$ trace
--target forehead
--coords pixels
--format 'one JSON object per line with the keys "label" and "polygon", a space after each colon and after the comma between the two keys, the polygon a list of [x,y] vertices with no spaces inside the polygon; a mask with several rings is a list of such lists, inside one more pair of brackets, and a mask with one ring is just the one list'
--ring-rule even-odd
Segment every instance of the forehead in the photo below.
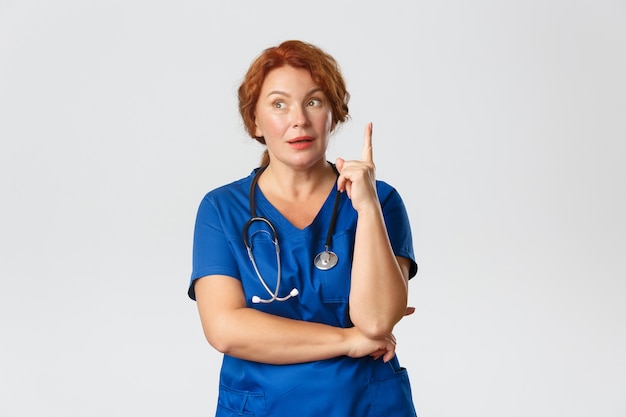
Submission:
{"label": "forehead", "polygon": [[265,77],[261,90],[262,96],[276,92],[280,92],[289,94],[301,92],[307,92],[313,89],[319,88],[319,86],[312,78],[311,74],[307,69],[297,68],[290,66],[284,66],[271,70]]}

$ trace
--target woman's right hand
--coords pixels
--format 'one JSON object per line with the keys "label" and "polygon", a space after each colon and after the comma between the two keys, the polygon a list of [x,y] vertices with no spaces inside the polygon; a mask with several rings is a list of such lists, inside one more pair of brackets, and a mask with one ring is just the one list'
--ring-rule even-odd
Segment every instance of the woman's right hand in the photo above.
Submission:
{"label": "woman's right hand", "polygon": [[390,334],[383,339],[372,339],[368,338],[356,327],[355,327],[345,329],[348,335],[349,351],[347,356],[354,358],[360,358],[366,356],[372,356],[375,360],[382,357],[384,362],[387,362],[395,356],[396,344],[396,340],[393,334]]}

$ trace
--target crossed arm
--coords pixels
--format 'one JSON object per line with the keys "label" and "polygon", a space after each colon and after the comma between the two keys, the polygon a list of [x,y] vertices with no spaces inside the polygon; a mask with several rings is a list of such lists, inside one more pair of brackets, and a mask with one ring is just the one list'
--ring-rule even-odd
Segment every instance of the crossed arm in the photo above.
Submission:
{"label": "crossed arm", "polygon": [[[283,318],[247,307],[240,281],[229,276],[213,275],[195,280],[195,291],[197,304],[204,333],[209,344],[222,353],[248,360],[273,364],[287,364],[321,360],[344,355],[356,358],[370,356],[388,361],[395,355],[395,339],[390,332],[379,337],[369,337],[357,326],[350,328],[343,328],[322,324]],[[408,278],[409,260],[399,257],[400,268]]]}

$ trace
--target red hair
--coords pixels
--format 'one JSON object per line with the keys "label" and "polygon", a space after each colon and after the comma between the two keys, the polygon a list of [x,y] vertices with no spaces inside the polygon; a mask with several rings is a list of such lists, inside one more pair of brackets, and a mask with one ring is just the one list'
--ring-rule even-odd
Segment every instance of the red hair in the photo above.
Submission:
{"label": "red hair", "polygon": [[255,109],[265,77],[271,70],[285,66],[309,70],[312,78],[328,98],[331,106],[332,116],[331,131],[340,123],[345,122],[348,118],[348,104],[350,96],[347,90],[346,85],[336,60],[330,55],[314,45],[299,40],[288,40],[277,46],[265,49],[250,66],[238,90],[239,110],[246,130],[250,136],[265,145],[264,137],[255,137]]}

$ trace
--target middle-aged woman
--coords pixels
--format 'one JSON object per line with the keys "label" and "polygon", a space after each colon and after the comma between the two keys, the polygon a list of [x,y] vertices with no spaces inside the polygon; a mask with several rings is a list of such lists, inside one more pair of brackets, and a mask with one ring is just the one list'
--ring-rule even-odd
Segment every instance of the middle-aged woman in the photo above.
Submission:
{"label": "middle-aged woman", "polygon": [[239,108],[248,133],[267,147],[261,165],[248,176],[208,192],[199,206],[194,234],[193,269],[188,296],[196,300],[204,333],[210,345],[224,354],[220,377],[217,416],[296,416],[300,417],[369,416],[415,416],[409,378],[395,354],[394,326],[413,309],[407,308],[408,281],[417,271],[408,216],[401,197],[393,187],[375,178],[372,145],[372,124],[366,126],[360,159],[327,161],[326,152],[333,130],[348,118],[348,91],[335,59],[319,48],[301,41],[288,41],[267,49],[252,63],[239,89]]}

